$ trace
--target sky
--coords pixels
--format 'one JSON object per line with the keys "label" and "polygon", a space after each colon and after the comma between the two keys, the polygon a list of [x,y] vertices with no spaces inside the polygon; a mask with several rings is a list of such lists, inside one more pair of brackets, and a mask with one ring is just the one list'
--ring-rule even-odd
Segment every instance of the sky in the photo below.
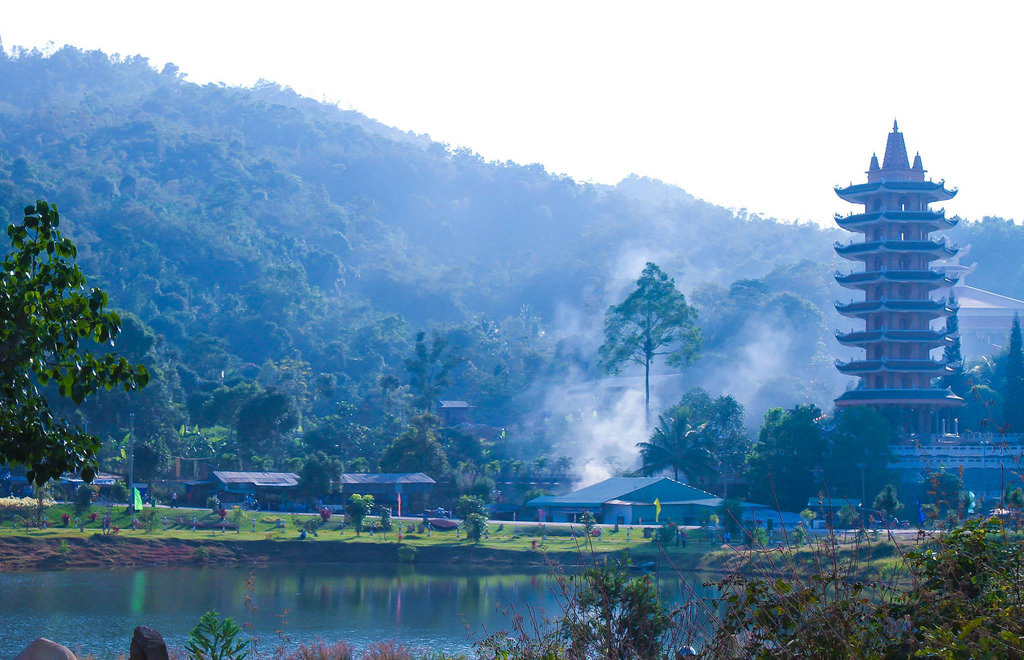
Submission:
{"label": "sky", "polygon": [[929,175],[961,190],[946,212],[973,219],[992,214],[1024,221],[1024,195],[1017,191],[1024,143],[1021,21],[1024,3],[909,2],[572,2],[568,1],[464,2],[191,2],[58,2],[38,1],[0,3],[0,38],[9,53],[14,46],[44,49],[65,45],[147,57],[156,69],[173,61],[191,82],[249,86],[262,78],[451,145],[468,147],[490,160],[542,163],[549,171],[588,181],[612,184],[633,173],[670,182],[709,202],[781,219],[830,223],[834,213],[855,210],[834,196],[832,186],[862,180],[872,152],[881,154],[894,118],[898,119],[911,157],[919,150]]}

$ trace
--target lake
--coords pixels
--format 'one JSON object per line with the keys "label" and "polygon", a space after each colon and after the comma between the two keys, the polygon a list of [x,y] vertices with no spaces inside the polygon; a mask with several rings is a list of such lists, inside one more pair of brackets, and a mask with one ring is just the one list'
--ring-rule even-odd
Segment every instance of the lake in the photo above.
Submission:
{"label": "lake", "polygon": [[[368,564],[321,564],[301,566],[274,566],[255,569],[254,589],[248,587],[249,568],[151,568],[115,570],[0,573],[0,657],[11,657],[36,637],[44,636],[102,659],[127,653],[134,626],[148,625],[160,631],[169,645],[182,647],[187,634],[206,610],[215,610],[239,623],[250,623],[264,652],[270,652],[284,638],[290,648],[319,636],[326,641],[345,639],[361,648],[375,641],[394,639],[430,650],[471,651],[474,641],[490,632],[510,628],[511,620],[502,610],[512,603],[522,613],[528,605],[555,617],[558,613],[554,580],[542,571],[487,572],[478,568],[415,567]],[[660,587],[665,598],[677,603],[688,599],[689,587],[676,575],[661,580]],[[692,573],[685,578],[705,599],[710,595]],[[257,610],[253,611],[246,606],[247,595]]]}

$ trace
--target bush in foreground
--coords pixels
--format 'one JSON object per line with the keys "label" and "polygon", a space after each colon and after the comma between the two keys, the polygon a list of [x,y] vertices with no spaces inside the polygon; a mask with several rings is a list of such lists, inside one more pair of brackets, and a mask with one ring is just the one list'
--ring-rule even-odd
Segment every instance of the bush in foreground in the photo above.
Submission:
{"label": "bush in foreground", "polygon": [[[1024,541],[1009,536],[998,519],[973,520],[937,538],[935,545],[904,555],[905,573],[884,584],[858,579],[847,563],[831,561],[821,563],[821,570],[805,578],[797,576],[775,577],[764,574],[752,577],[732,576],[719,584],[726,612],[704,654],[710,657],[1024,657],[1024,574],[1019,567]],[[909,588],[900,588],[899,581],[909,581]]]}

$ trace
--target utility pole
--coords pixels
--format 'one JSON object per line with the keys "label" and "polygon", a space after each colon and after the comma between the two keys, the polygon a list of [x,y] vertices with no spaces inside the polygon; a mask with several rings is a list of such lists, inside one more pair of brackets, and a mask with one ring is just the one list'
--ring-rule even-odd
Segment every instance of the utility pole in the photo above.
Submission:
{"label": "utility pole", "polygon": [[133,473],[134,451],[134,412],[129,412],[129,419],[130,424],[129,443],[128,470],[128,487],[129,511],[134,514],[134,488]]}

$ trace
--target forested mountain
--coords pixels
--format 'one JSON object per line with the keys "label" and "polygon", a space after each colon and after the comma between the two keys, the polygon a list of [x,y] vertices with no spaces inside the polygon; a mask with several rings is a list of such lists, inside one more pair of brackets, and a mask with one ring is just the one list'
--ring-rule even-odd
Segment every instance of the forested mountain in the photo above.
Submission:
{"label": "forested mountain", "polygon": [[[534,165],[495,162],[309,99],[269,82],[247,89],[191,84],[170,64],[158,73],[146,60],[64,48],[47,57],[31,51],[0,56],[0,221],[5,222],[37,198],[58,204],[89,280],[109,291],[112,303],[128,314],[117,350],[153,366],[154,381],[132,405],[137,430],[178,454],[205,452],[212,441],[238,463],[281,464],[296,442],[338,452],[345,461],[376,456],[401,430],[417,393],[415,334],[428,331],[420,347],[431,348],[434,334],[447,342],[423,368],[430,372],[450,363],[433,396],[475,403],[477,420],[518,430],[520,453],[551,441],[535,422],[552,413],[550,391],[601,377],[594,365],[604,311],[652,260],[673,276],[698,310],[705,341],[702,360],[684,374],[686,383],[740,396],[754,419],[767,407],[811,400],[824,405],[845,386],[832,367],[834,317],[832,280],[833,244],[840,232],[733,213],[657,181],[633,176],[614,186],[582,184]],[[953,238],[973,245],[972,257],[985,264],[971,282],[1010,295],[1024,296],[1024,271],[1002,256],[1024,250],[1024,232],[1010,222],[994,219],[960,226]],[[126,428],[127,399],[111,395],[83,410],[91,430],[119,439]],[[463,459],[501,458],[475,448]]]}

